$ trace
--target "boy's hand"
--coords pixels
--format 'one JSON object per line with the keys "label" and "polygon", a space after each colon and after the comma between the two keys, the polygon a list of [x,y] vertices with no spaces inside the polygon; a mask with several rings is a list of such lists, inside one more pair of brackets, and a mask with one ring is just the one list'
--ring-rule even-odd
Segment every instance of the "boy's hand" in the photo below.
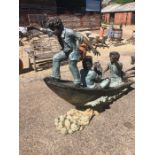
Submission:
{"label": "boy's hand", "polygon": [[27,31],[28,31],[36,29],[35,27],[30,25],[30,26],[27,27]]}
{"label": "boy's hand", "polygon": [[101,55],[100,52],[99,53],[96,49],[92,49],[93,54],[99,56]]}
{"label": "boy's hand", "polygon": [[30,30],[38,29],[36,30],[41,29],[35,24],[30,24],[27,28],[28,32]]}
{"label": "boy's hand", "polygon": [[71,49],[69,48],[64,48],[63,50],[65,54],[69,54],[71,51]]}

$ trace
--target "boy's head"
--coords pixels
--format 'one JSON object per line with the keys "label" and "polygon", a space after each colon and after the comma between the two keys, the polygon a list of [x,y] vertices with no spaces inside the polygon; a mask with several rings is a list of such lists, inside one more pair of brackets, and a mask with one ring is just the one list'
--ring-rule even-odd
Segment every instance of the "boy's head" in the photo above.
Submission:
{"label": "boy's head", "polygon": [[120,55],[118,52],[114,51],[112,51],[112,53],[111,51],[109,55],[111,63],[119,61]]}
{"label": "boy's head", "polygon": [[49,28],[54,31],[55,35],[60,35],[62,31],[64,28],[63,24],[60,18],[58,17],[54,17],[56,18],[49,19],[47,23],[46,22],[46,27]]}
{"label": "boy's head", "polygon": [[95,62],[94,65],[94,70],[97,74],[102,75],[102,68],[100,63],[99,62]]}
{"label": "boy's head", "polygon": [[90,70],[92,68],[93,62],[92,57],[90,56],[86,56],[83,60],[82,62],[84,70],[85,69],[86,70]]}

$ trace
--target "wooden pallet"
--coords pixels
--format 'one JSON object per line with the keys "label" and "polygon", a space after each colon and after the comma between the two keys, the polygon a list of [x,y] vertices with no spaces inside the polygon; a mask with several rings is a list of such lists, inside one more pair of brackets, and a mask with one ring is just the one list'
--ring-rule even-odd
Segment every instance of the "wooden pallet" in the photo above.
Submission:
{"label": "wooden pallet", "polygon": [[35,69],[33,70],[37,71],[39,67],[39,64],[42,64],[48,62],[46,63],[52,62],[52,59],[53,55],[60,51],[60,46],[57,40],[55,39],[57,38],[51,37],[52,38],[46,37],[42,37],[44,38],[40,38],[37,40],[32,41],[31,45],[31,49],[28,53],[29,59],[29,67]]}

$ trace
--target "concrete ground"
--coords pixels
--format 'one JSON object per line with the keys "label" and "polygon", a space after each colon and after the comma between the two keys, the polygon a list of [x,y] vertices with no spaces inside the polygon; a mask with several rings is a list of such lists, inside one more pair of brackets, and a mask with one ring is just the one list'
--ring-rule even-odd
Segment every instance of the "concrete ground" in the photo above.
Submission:
{"label": "concrete ground", "polygon": [[69,110],[74,107],[59,97],[53,92],[47,88],[43,81],[38,79],[33,81],[24,82],[20,82],[20,155],[85,155],[134,155],[134,91],[132,91],[112,104],[110,105],[109,109],[105,109],[100,115],[94,117],[88,126],[82,131],[77,132],[73,134],[64,136],[60,132],[56,131],[54,123],[54,119],[60,115],[65,114]]}
{"label": "concrete ground", "polygon": [[[45,70],[36,72],[30,71],[24,73],[20,75],[20,119],[20,155],[134,155],[135,127],[135,111],[134,113],[135,105],[135,91],[133,90],[119,99],[112,103],[109,107],[105,107],[103,111],[99,115],[94,117],[91,121],[89,125],[83,130],[69,135],[63,135],[58,132],[55,127],[54,123],[54,119],[59,116],[64,114],[68,111],[74,107],[59,97],[46,86],[42,79],[43,77],[48,76],[51,72],[51,68]],[[121,55],[120,61],[124,63],[124,69],[130,68],[130,56],[134,54],[134,46],[129,44],[121,46],[115,47],[112,46],[108,49],[98,49],[101,53],[101,57],[94,57],[94,61],[100,61],[104,69],[106,64],[109,60],[108,55],[110,51],[115,50],[119,51]],[[73,79],[68,69],[68,65],[63,65],[61,69],[63,79]],[[77,65],[81,68],[81,62]]]}

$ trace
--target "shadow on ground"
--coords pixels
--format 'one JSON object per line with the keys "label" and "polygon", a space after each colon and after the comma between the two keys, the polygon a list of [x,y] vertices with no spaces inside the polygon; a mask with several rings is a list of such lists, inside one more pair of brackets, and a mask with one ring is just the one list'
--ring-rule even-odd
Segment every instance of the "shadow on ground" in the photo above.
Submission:
{"label": "shadow on ground", "polygon": [[[38,64],[37,63],[37,68],[36,72],[42,71],[48,69],[52,67],[52,62],[50,61],[46,61],[46,62]],[[29,68],[25,68],[19,71],[19,74],[24,74],[29,72],[34,71],[34,68],[32,64],[31,64]],[[67,61],[63,61],[65,62],[61,62],[61,66],[63,66],[67,64]]]}
{"label": "shadow on ground", "polygon": [[129,87],[128,90],[123,93],[124,94],[118,95],[120,96],[115,99],[111,99],[113,100],[109,102],[103,102],[105,103],[101,102],[99,102],[101,103],[93,107],[91,106],[80,107],[76,107],[76,109],[81,110],[83,110],[81,111],[88,109],[86,108],[90,108],[94,110],[99,112],[99,113],[103,112],[107,109],[110,109],[110,105],[114,103],[113,102],[117,101],[118,100],[124,96],[126,95],[133,90],[135,89],[133,87]]}

